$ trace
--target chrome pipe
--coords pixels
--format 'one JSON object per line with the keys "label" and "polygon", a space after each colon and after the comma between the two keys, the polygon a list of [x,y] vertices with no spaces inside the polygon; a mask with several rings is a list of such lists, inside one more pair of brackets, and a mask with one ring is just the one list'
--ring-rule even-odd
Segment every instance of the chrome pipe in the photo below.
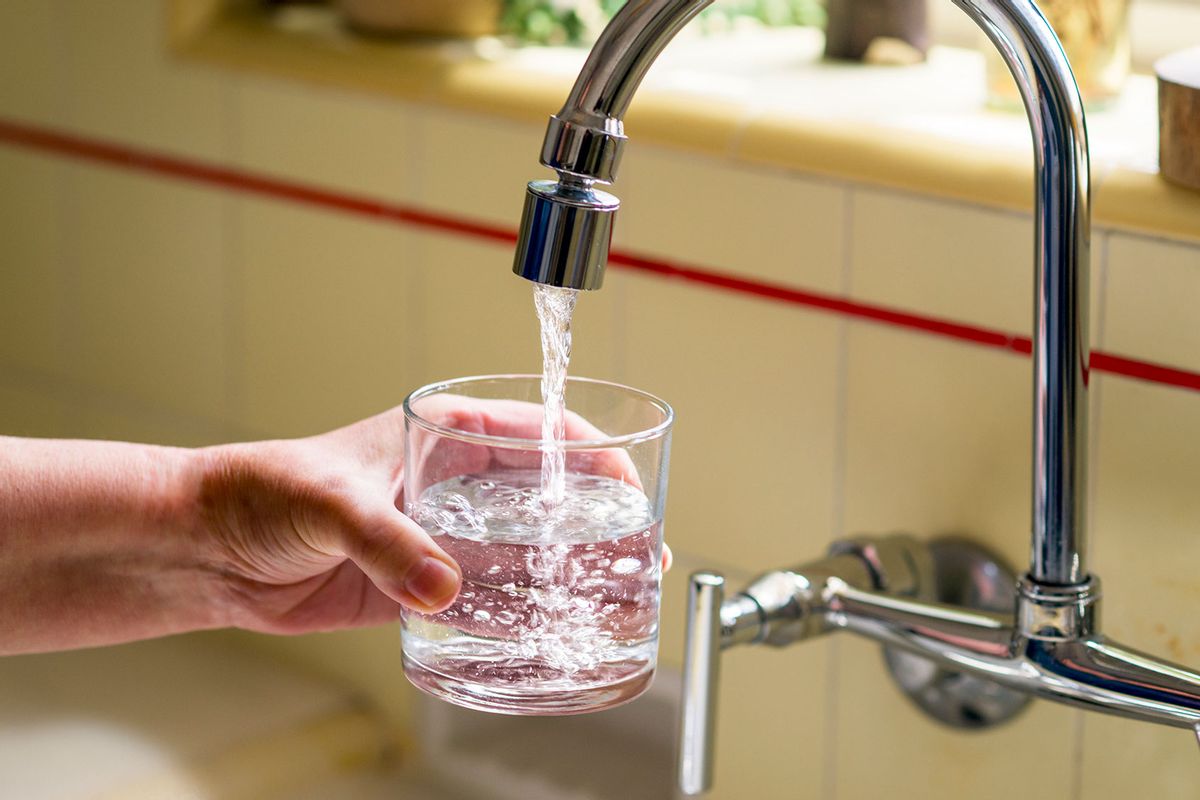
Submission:
{"label": "chrome pipe", "polygon": [[932,660],[948,669],[973,674],[1042,699],[1141,721],[1187,728],[1200,724],[1200,674],[1124,647],[1099,636],[1069,641],[1024,640],[1015,636],[1012,619],[921,603],[895,603],[893,599],[838,587],[832,591],[843,596],[831,604],[831,613],[837,627]]}
{"label": "chrome pipe", "polygon": [[1012,670],[1012,680],[1007,682],[1034,695],[1083,708],[1142,721],[1194,729],[1200,722],[1200,673],[1125,647],[1099,636],[1086,639],[1060,642],[1031,640],[1027,642],[1019,670]]}
{"label": "chrome pipe", "polygon": [[1034,214],[1035,230],[1035,291],[1033,341],[1034,354],[1033,509],[1030,577],[1041,584],[1067,585],[1083,583],[1087,576],[1084,554],[1086,545],[1087,387],[1089,356],[1090,169],[1085,118],[1081,99],[1061,43],[1035,4],[1023,0],[954,0],[982,29],[1000,53],[1017,83],[1033,133],[1035,168]]}
{"label": "chrome pipe", "polygon": [[1013,647],[1014,635],[1012,616],[962,609],[953,606],[907,599],[859,589],[836,577],[829,580],[827,590],[827,611],[832,625],[893,646],[897,646],[920,655],[933,655],[942,662],[953,660],[946,654],[964,652],[1003,659],[1010,655]]}

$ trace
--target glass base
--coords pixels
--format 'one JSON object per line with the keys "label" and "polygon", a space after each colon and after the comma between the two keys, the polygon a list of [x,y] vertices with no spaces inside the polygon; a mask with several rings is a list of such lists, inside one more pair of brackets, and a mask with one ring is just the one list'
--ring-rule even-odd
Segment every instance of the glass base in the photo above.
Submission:
{"label": "glass base", "polygon": [[615,683],[569,689],[560,688],[543,690],[527,686],[508,688],[469,682],[438,673],[406,657],[404,661],[405,675],[413,685],[433,696],[464,708],[493,713],[526,716],[558,716],[579,714],[607,710],[634,700],[650,687],[654,675],[654,667],[649,665],[643,670]]}

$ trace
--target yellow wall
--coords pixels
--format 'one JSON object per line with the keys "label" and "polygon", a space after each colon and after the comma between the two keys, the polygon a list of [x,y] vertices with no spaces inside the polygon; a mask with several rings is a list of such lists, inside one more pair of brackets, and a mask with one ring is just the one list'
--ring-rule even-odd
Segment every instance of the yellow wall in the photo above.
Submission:
{"label": "yellow wall", "polygon": [[[396,404],[412,388],[439,377],[537,369],[535,327],[528,286],[509,274],[510,248],[0,145],[0,429],[31,435],[111,437],[185,444],[314,433]],[[684,576],[698,565],[723,569],[738,581],[756,570],[809,559],[846,532],[971,535],[1023,565],[1027,550],[1030,416],[1029,361],[1017,356],[614,268],[604,290],[579,301],[574,372],[630,383],[661,395],[678,409],[667,528],[679,564],[666,580],[663,659],[678,664]],[[177,63],[166,55],[166,21],[160,3],[13,0],[0,5],[0,116],[513,227],[541,135],[540,126]],[[776,652],[734,651],[725,661],[718,797],[971,798],[1195,797],[1195,740],[1184,732],[1122,722],[1042,703],[1007,728],[971,735],[944,730],[914,711],[889,683],[875,646],[841,638]],[[646,146],[633,142],[616,191],[624,201],[616,245],[736,273],[1009,331],[1029,331],[1031,223],[1027,215]],[[1093,373],[1092,565],[1106,583],[1106,630],[1129,645],[1200,664],[1200,491],[1200,394]],[[1200,371],[1200,245],[1098,228],[1094,234],[1092,332],[1098,347],[1125,355]],[[397,632],[390,629],[255,643],[357,684],[403,724],[411,695],[400,674]]]}

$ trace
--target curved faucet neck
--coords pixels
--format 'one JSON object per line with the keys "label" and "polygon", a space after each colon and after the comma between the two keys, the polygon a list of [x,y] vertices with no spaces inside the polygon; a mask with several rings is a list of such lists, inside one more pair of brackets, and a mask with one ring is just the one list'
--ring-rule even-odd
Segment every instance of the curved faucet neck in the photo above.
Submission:
{"label": "curved faucet neck", "polygon": [[[954,0],[984,31],[1001,54],[1017,82],[1032,131],[1035,160],[1034,214],[1035,250],[1033,501],[1031,577],[1035,583],[1058,586],[1081,586],[1087,579],[1084,557],[1088,371],[1089,163],[1084,113],[1078,89],[1058,38],[1032,0]],[[609,24],[594,46],[563,109],[551,118],[542,153],[542,163],[569,177],[606,183],[614,181],[625,140],[622,119],[645,73],[675,34],[713,0],[629,0]],[[530,278],[562,272],[539,263],[566,249],[561,242],[568,232],[555,232],[526,239],[542,244],[539,251],[519,250],[515,271]],[[590,261],[602,262],[603,253],[596,251]]]}

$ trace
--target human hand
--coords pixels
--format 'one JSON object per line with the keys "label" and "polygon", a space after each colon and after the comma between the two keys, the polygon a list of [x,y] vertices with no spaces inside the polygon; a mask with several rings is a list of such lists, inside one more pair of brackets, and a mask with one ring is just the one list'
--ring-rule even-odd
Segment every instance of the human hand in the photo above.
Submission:
{"label": "human hand", "polygon": [[[206,530],[211,532],[209,560],[221,574],[228,624],[269,633],[294,633],[378,624],[398,618],[401,605],[427,614],[449,608],[460,587],[464,570],[414,522],[402,513],[404,414],[396,409],[327,434],[306,439],[224,446],[208,450],[200,504]],[[536,438],[541,430],[540,406],[526,403],[442,398],[435,412],[443,425],[496,436]],[[453,453],[438,452],[438,461],[448,476],[487,469],[499,451],[457,442]],[[636,472],[621,451],[572,454],[591,463],[574,462],[571,467],[614,476],[636,484]],[[568,414],[567,439],[590,439],[600,433],[577,415]],[[670,553],[664,546],[664,568],[669,567]],[[430,458],[431,452],[418,452],[416,458]]]}

